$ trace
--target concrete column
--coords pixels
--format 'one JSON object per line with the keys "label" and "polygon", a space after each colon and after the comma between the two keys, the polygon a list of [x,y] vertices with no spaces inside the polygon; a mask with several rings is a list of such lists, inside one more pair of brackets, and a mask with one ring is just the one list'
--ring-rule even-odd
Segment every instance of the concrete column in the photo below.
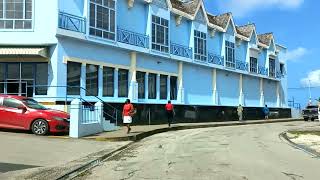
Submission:
{"label": "concrete column", "polygon": [[212,72],[212,78],[213,94],[213,104],[215,105],[219,105],[218,95],[217,86],[217,69],[213,69]]}
{"label": "concrete column", "polygon": [[118,98],[118,73],[119,69],[117,68],[115,68],[114,75],[114,98]]}
{"label": "concrete column", "polygon": [[79,132],[80,124],[82,121],[82,101],[81,103],[80,99],[75,99],[71,102],[70,109],[70,123],[69,136],[73,138],[78,138],[79,136]]}
{"label": "concrete column", "polygon": [[103,97],[103,85],[104,87],[103,80],[103,66],[99,66],[98,73],[98,95],[99,97]]}
{"label": "concrete column", "polygon": [[87,91],[83,90],[86,89],[86,63],[82,63],[81,67],[81,71],[80,86],[83,88],[85,89],[81,89],[80,90],[80,97],[82,97],[86,96],[86,92]]}
{"label": "concrete column", "polygon": [[264,82],[263,78],[260,78],[260,106],[263,107],[265,106],[264,92],[263,85]]}
{"label": "concrete column", "polygon": [[159,100],[160,100],[160,74],[157,74],[156,79],[156,99]]}
{"label": "concrete column", "polygon": [[136,52],[132,52],[130,53],[131,63],[129,72],[130,76],[129,89],[128,98],[133,102],[137,102],[138,100],[138,84],[136,80],[136,66],[137,54]]}
{"label": "concrete column", "polygon": [[168,74],[167,79],[167,100],[170,100],[170,77]]}
{"label": "concrete column", "polygon": [[280,91],[280,82],[277,82],[276,92],[277,98],[277,107],[281,107]]}
{"label": "concrete column", "polygon": [[240,103],[243,107],[244,105],[244,100],[243,85],[243,74],[240,74],[239,81],[239,105]]}
{"label": "concrete column", "polygon": [[177,101],[181,103],[184,103],[184,95],[183,80],[183,62],[180,61],[179,63],[178,74],[178,90]]}
{"label": "concrete column", "polygon": [[149,78],[149,74],[147,71],[145,74],[145,99],[148,99],[148,94],[149,94],[148,92],[149,88],[148,90]]}

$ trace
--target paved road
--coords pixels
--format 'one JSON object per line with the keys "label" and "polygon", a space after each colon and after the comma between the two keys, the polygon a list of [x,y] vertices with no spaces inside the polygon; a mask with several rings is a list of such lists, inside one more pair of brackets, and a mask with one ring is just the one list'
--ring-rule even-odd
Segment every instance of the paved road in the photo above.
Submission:
{"label": "paved road", "polygon": [[0,131],[0,179],[8,179],[8,177],[12,178],[15,176],[37,170],[39,168],[44,168],[64,165],[71,161],[79,159],[93,153],[103,150],[108,150],[112,151],[128,143],[129,142],[108,142],[110,143],[75,139],[67,139],[55,138],[48,136],[38,136],[25,132],[15,132],[9,131],[5,132],[2,128]]}
{"label": "paved road", "polygon": [[318,180],[320,176],[320,159],[314,158],[307,154],[288,145],[279,138],[279,133],[296,126],[307,125],[303,122],[269,124],[214,128],[179,131],[160,134],[147,138],[136,144],[125,152],[95,168],[78,179],[110,179],[115,180],[119,179],[126,180],[157,179],[188,180],[210,180],[214,179],[225,180],[243,180],[247,179],[260,180],[302,180]]}

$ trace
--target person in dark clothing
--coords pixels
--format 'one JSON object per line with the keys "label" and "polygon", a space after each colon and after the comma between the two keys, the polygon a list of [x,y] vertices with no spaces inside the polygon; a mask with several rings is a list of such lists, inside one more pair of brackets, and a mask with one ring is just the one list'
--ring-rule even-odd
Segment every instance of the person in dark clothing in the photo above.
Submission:
{"label": "person in dark clothing", "polygon": [[166,112],[168,121],[168,125],[170,128],[173,120],[174,114],[174,107],[172,103],[171,105],[171,101],[168,101],[168,102],[165,107]]}
{"label": "person in dark clothing", "polygon": [[269,114],[270,112],[268,107],[267,106],[266,104],[264,108],[263,107],[263,111],[265,118],[265,120],[268,120],[269,118]]}

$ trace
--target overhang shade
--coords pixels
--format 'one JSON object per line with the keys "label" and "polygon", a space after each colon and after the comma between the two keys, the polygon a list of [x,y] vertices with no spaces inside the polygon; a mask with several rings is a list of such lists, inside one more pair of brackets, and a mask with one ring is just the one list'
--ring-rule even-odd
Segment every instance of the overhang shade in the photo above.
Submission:
{"label": "overhang shade", "polygon": [[12,47],[8,48],[4,47],[0,47],[0,56],[30,56],[37,57],[48,58],[48,53],[47,48],[43,47],[43,48],[33,48],[28,47],[24,48],[20,47]]}

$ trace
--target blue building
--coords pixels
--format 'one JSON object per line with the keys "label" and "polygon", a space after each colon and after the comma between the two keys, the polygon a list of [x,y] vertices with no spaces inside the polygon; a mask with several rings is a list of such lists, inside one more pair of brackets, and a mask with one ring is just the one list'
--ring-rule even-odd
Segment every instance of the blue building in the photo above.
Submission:
{"label": "blue building", "polygon": [[254,24],[236,26],[231,13],[216,15],[206,12],[202,0],[55,0],[0,0],[0,93],[17,94],[32,97],[48,105],[62,106],[78,96],[89,102],[101,100],[116,108],[128,98],[138,106],[140,119],[156,119],[165,103],[170,100],[180,108],[177,115],[184,119],[200,119],[205,114],[210,118],[221,119],[220,112],[227,112],[229,118],[233,116],[235,107],[241,104],[247,109],[248,118],[258,118],[257,111],[266,104],[282,116],[288,116],[287,101],[287,88],[286,65],[282,58],[286,51],[285,47],[277,44],[272,33],[258,34]]}

